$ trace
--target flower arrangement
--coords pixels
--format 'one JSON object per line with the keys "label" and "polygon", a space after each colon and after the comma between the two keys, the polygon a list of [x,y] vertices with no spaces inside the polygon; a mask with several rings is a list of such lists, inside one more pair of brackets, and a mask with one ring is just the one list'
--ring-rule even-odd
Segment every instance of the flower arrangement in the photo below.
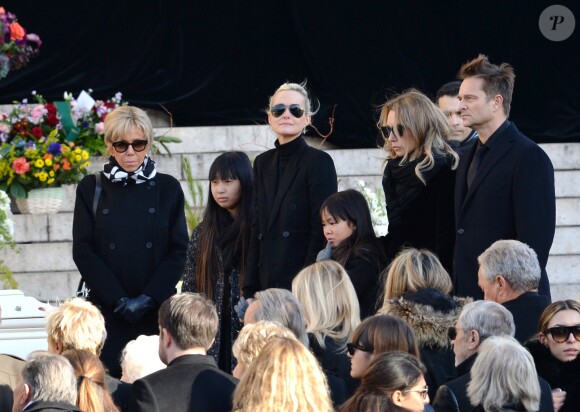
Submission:
{"label": "flower arrangement", "polygon": [[357,183],[359,190],[367,200],[371,214],[371,218],[376,236],[383,236],[387,234],[388,230],[388,218],[386,210],[386,203],[383,191],[377,188],[373,190],[366,186],[365,182],[358,179]]}
{"label": "flower arrangement", "polygon": [[6,11],[3,7],[0,7],[0,79],[6,77],[11,70],[17,70],[26,66],[31,59],[38,54],[42,43],[38,35],[31,33],[27,33],[25,29],[18,23],[18,20],[14,14]]}
{"label": "flower arrangement", "polygon": [[[13,239],[14,229],[14,225],[10,208],[10,204],[11,202],[8,196],[5,192],[0,190],[0,250],[7,246],[15,250],[16,245]],[[9,289],[14,289],[18,286],[12,275],[12,272],[2,259],[0,259],[0,288]]]}

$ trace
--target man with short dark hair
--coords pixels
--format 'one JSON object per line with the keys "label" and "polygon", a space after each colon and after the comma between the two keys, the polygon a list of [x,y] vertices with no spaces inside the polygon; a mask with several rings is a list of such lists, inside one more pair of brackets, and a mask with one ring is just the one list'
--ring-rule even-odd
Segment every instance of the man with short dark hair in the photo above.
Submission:
{"label": "man with short dark hair", "polygon": [[515,75],[512,67],[507,62],[498,66],[489,62],[487,56],[481,55],[462,66],[459,75],[462,80],[459,93],[460,109],[464,124],[478,132],[479,141],[461,157],[457,172],[455,191],[455,207],[456,237],[454,259],[454,286],[456,295],[481,299],[483,295],[477,284],[478,263],[476,258],[494,242],[501,239],[515,239],[527,244],[536,252],[542,272],[539,288],[539,294],[550,296],[549,281],[545,270],[555,231],[555,203],[554,172],[552,164],[545,152],[535,143],[522,134],[508,118],[511,104]]}
{"label": "man with short dark hair", "polygon": [[227,411],[232,410],[232,395],[238,380],[219,370],[213,357],[206,354],[213,342],[218,329],[218,317],[214,304],[200,294],[182,293],[171,297],[161,305],[158,316],[160,334],[159,339],[159,355],[162,361],[167,364],[167,368],[156,372],[134,382],[129,407],[130,411],[164,412]]}
{"label": "man with short dark hair", "polygon": [[461,83],[459,80],[445,83],[437,92],[435,101],[437,105],[445,115],[452,130],[452,134],[449,138],[448,142],[455,150],[462,151],[472,146],[478,140],[478,135],[476,131],[464,125],[459,108],[460,102],[458,98],[459,90]]}

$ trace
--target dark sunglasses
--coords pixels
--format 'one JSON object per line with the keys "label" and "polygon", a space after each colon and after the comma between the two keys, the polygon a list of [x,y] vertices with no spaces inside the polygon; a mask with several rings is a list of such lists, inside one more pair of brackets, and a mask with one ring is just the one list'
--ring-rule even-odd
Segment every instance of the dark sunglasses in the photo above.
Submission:
{"label": "dark sunglasses", "polygon": [[270,112],[273,117],[277,118],[283,115],[287,108],[292,116],[296,118],[301,118],[305,113],[304,109],[297,104],[293,104],[289,106],[285,106],[284,104],[278,104],[271,107]]}
{"label": "dark sunglasses", "polygon": [[559,343],[563,343],[568,340],[568,338],[572,333],[576,341],[580,341],[580,325],[573,326],[557,326],[547,329],[545,333],[550,333],[555,342]]}
{"label": "dark sunglasses", "polygon": [[[378,128],[381,130],[381,131],[385,139],[389,138],[391,134],[395,132],[395,128],[387,126],[382,126]],[[398,124],[394,127],[396,127],[396,132],[398,132],[394,135],[397,137],[401,137],[405,130],[405,126],[401,124]]]}
{"label": "dark sunglasses", "polygon": [[457,336],[457,328],[453,326],[448,328],[447,334],[450,340],[455,340]]}
{"label": "dark sunglasses", "polygon": [[123,141],[119,141],[112,143],[112,145],[117,153],[124,153],[128,150],[129,146],[131,146],[135,152],[142,152],[147,147],[148,141],[146,140],[138,140],[131,142],[131,143]]}
{"label": "dark sunglasses", "polygon": [[354,354],[356,349],[364,352],[369,352],[369,353],[373,352],[373,349],[364,347],[353,343],[347,343],[347,351],[352,357]]}
{"label": "dark sunglasses", "polygon": [[419,390],[406,390],[402,391],[405,393],[411,392],[415,392],[419,394],[423,400],[427,399],[428,393],[428,388],[426,385],[425,389]]}

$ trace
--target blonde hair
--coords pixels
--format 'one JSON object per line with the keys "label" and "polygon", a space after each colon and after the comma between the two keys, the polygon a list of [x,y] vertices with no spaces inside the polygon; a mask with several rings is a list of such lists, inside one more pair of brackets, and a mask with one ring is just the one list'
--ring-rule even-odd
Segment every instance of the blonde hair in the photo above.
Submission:
{"label": "blonde hair", "polygon": [[346,342],[360,323],[360,312],[358,299],[353,285],[345,269],[338,263],[332,260],[323,260],[305,268],[292,280],[292,292],[297,298],[303,307],[306,324],[306,330],[314,335],[321,347],[325,348],[324,340],[326,336],[338,342],[342,352],[346,351]]}
{"label": "blonde hair", "polygon": [[159,370],[163,369],[167,366],[161,360],[158,353],[159,341],[159,335],[153,335],[149,336],[145,335],[141,335],[127,343],[121,354],[121,365],[123,373],[122,380],[128,383],[132,383],[137,380]]}
{"label": "blonde hair", "polygon": [[267,343],[241,380],[236,389],[233,396],[234,411],[247,412],[294,411],[307,412],[331,412],[333,408],[325,375],[313,354],[306,347],[293,337],[276,338]]}
{"label": "blonde hair", "polygon": [[555,315],[561,311],[568,310],[572,310],[578,312],[580,315],[580,302],[572,299],[567,299],[553,302],[545,308],[540,317],[538,323],[538,336],[547,334],[550,321],[552,320]]}
{"label": "blonde hair", "polygon": [[148,141],[148,145],[152,144],[153,132],[153,126],[146,112],[139,108],[132,106],[122,106],[115,109],[107,115],[104,121],[105,130],[104,135],[105,144],[111,144],[122,139],[129,130],[133,128],[137,128],[143,132],[144,138]]}
{"label": "blonde hair", "polygon": [[471,371],[471,380],[467,387],[467,394],[472,404],[483,406],[484,410],[492,412],[506,410],[503,408],[522,405],[526,411],[537,411],[540,404],[540,386],[533,358],[529,352],[512,337],[504,336],[492,336],[485,340],[479,348],[477,357]]}
{"label": "blonde hair", "polygon": [[295,83],[285,82],[275,91],[273,95],[269,97],[269,100],[267,112],[271,109],[272,105],[272,101],[274,97],[278,93],[282,91],[294,91],[300,93],[304,98],[305,111],[305,115],[310,116],[314,115],[318,110],[313,111],[311,101],[308,90],[306,88],[306,81],[299,84]]}
{"label": "blonde hair", "polygon": [[294,333],[277,322],[267,321],[260,321],[256,323],[245,325],[242,329],[233,345],[232,352],[238,362],[246,371],[259,354],[265,345],[273,339],[278,337],[289,338],[294,338]]}
{"label": "blonde hair", "polygon": [[389,300],[393,298],[400,298],[404,293],[411,292],[415,292],[420,289],[429,288],[434,288],[446,294],[450,294],[453,287],[451,279],[448,273],[443,267],[436,255],[426,249],[405,248],[401,251],[390,264],[388,270],[385,282],[383,303],[383,307],[387,305]]}
{"label": "blonde hair", "polygon": [[[411,153],[406,154],[401,161],[401,165],[407,162],[408,158],[415,159],[425,154],[424,159],[416,165],[415,172],[421,183],[426,184],[421,172],[433,169],[435,162],[435,157],[451,157],[453,160],[451,169],[457,169],[459,158],[457,154],[446,141],[451,132],[449,124],[445,116],[441,111],[426,95],[413,88],[407,90],[402,94],[391,99],[382,106],[377,126],[382,128],[386,125],[388,114],[392,111],[396,113],[397,122],[405,126],[417,144],[417,148]],[[387,160],[397,158],[396,154],[389,145],[387,136],[383,136],[385,141],[384,148],[387,152]]]}
{"label": "blonde hair", "polygon": [[73,298],[64,302],[56,309],[47,315],[47,323],[46,327],[48,339],[55,344],[61,345],[63,350],[75,349],[84,350],[99,356],[102,349],[107,335],[104,318],[98,308],[91,303],[81,298]]}

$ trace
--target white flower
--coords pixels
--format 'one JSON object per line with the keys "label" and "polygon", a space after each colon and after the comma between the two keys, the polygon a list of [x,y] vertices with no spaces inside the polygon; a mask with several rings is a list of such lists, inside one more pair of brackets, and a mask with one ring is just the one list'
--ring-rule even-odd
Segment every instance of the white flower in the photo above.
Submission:
{"label": "white flower", "polygon": [[363,195],[367,201],[371,214],[371,219],[376,236],[382,236],[387,234],[388,230],[388,219],[386,211],[386,204],[383,191],[379,189],[373,190],[367,187],[364,181],[359,180],[355,183],[359,186],[359,190]]}

